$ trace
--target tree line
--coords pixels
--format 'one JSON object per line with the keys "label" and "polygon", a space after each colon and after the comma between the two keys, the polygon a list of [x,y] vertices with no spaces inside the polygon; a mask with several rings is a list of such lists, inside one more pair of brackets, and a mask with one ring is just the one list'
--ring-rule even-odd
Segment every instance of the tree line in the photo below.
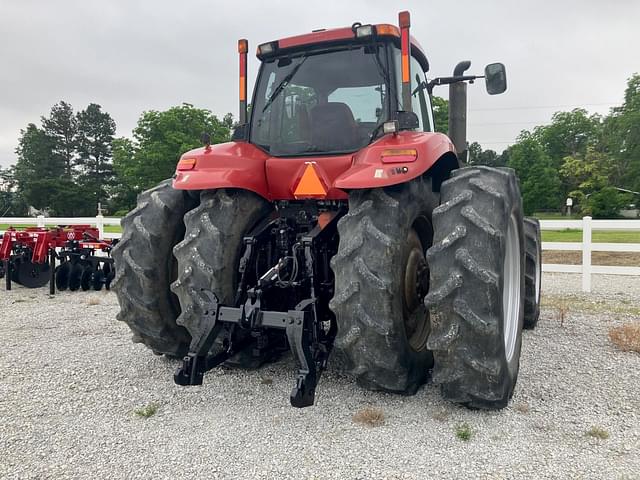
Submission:
{"label": "tree line", "polygon": [[[230,113],[220,119],[207,110],[186,103],[163,111],[146,111],[140,116],[131,138],[116,137],[116,125],[111,116],[99,105],[92,103],[76,113],[68,102],[61,101],[53,106],[48,116],[41,117],[40,124],[30,123],[21,132],[16,150],[17,160],[14,166],[0,170],[0,216],[24,216],[30,206],[56,216],[94,216],[99,203],[105,214],[121,216],[134,207],[137,194],[171,176],[181,154],[200,145],[201,132],[210,132],[212,144],[229,141],[234,119]],[[520,179],[525,212],[561,211],[568,197],[573,199],[576,213],[592,215],[596,217],[615,217],[626,204],[640,203],[640,196],[629,192],[640,192],[640,75],[635,74],[628,80],[623,103],[605,116],[589,114],[584,108],[555,113],[550,124],[521,132],[515,143],[499,154],[492,150],[484,150],[476,141],[469,145],[469,164],[512,167],[516,170]],[[434,115],[438,131],[447,132],[448,105],[446,100],[434,96]]]}
{"label": "tree line", "polygon": [[555,113],[550,124],[521,132],[515,143],[499,154],[491,150],[483,150],[476,141],[469,146],[469,163],[497,166],[507,166],[515,169],[520,179],[524,208],[527,214],[543,211],[562,211],[568,197],[573,200],[575,214],[592,215],[596,218],[615,218],[620,210],[630,204],[640,205],[640,184],[640,74],[635,74],[628,80],[622,105],[612,109],[608,115],[589,114],[586,110],[581,108]]}
{"label": "tree line", "polygon": [[48,116],[42,116],[38,125],[31,123],[21,130],[16,150],[17,162],[10,167],[0,170],[0,216],[25,216],[30,206],[54,216],[95,216],[99,203],[104,214],[123,215],[134,207],[137,194],[170,177],[181,154],[200,145],[201,132],[209,132],[213,143],[229,141],[233,120],[230,113],[220,120],[209,111],[185,104],[162,111],[146,111],[141,115],[131,138],[115,137],[116,125],[112,117],[99,105],[91,103],[83,110],[75,112],[69,103],[61,101],[52,107]]}

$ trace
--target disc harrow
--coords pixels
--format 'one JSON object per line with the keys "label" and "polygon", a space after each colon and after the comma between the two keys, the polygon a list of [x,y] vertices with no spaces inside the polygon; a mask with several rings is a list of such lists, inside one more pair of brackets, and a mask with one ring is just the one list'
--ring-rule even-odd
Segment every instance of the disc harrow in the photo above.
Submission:
{"label": "disc harrow", "polygon": [[39,288],[49,283],[50,293],[54,294],[56,290],[82,291],[108,289],[115,275],[115,271],[110,253],[117,240],[100,240],[98,229],[89,225],[76,225],[74,226],[60,226],[52,228],[30,227],[20,230],[10,227],[3,236],[0,245],[0,257],[1,263],[0,278],[5,277],[6,289],[10,290],[13,282],[28,288]]}

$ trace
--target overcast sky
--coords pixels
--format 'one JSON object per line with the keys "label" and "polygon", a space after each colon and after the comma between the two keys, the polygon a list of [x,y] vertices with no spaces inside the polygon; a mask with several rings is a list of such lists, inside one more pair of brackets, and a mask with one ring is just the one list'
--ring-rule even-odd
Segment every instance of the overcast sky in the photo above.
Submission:
{"label": "overcast sky", "polygon": [[[638,47],[640,43],[640,0],[496,1],[345,1],[268,1],[159,0],[149,1],[121,0],[0,0],[0,165],[5,166],[15,162],[15,150],[20,129],[48,113],[52,105],[63,99],[79,111],[92,101],[99,104],[116,119],[118,136],[129,136],[142,110],[163,109],[186,102],[221,115],[230,112],[237,116],[237,38],[248,37],[251,51],[260,43],[317,29],[351,25],[355,20],[364,23],[397,23],[397,12],[407,8],[412,14],[412,33],[424,47],[431,64],[430,77],[450,74],[458,60],[472,60],[472,72],[481,73],[484,64],[501,60],[507,67],[509,90],[503,95],[489,97],[480,83],[469,88],[469,140],[500,151],[516,138],[519,131],[548,121],[554,111],[583,106],[593,112],[607,113],[611,105],[621,102],[627,77],[640,70]],[[259,62],[252,56],[249,77],[254,79]],[[435,92],[447,97],[446,88]]]}

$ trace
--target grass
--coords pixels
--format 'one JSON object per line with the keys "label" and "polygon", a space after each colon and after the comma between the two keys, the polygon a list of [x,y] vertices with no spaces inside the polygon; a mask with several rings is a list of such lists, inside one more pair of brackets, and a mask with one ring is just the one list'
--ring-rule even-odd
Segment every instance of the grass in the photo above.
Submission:
{"label": "grass", "polygon": [[594,426],[585,432],[585,436],[589,436],[593,438],[596,438],[604,440],[608,439],[610,435],[609,434],[606,430],[602,428],[597,426]]}
{"label": "grass", "polygon": [[381,409],[373,407],[367,407],[353,414],[352,420],[357,423],[370,427],[375,427],[382,426],[385,422],[385,417],[384,413]]}
{"label": "grass", "polygon": [[[640,231],[621,231],[597,230],[592,232],[592,242],[597,243],[640,243]],[[565,229],[563,230],[543,230],[541,234],[543,242],[582,242],[582,230],[578,229]]]}
{"label": "grass", "polygon": [[134,413],[138,416],[144,418],[148,418],[156,414],[159,408],[159,406],[155,403],[150,403],[142,407],[140,407],[134,410]]}
{"label": "grass", "polygon": [[[27,227],[35,227],[35,224],[26,225],[20,224],[0,224],[0,231],[4,231],[8,229],[8,228],[12,226],[18,229],[21,229]],[[104,231],[108,233],[122,233],[121,225],[104,225]]]}
{"label": "grass", "polygon": [[541,306],[547,308],[555,310],[558,314],[558,320],[561,320],[562,312],[565,316],[569,312],[578,312],[618,314],[640,316],[640,307],[617,300],[605,300],[589,299],[574,295],[562,295],[544,294],[541,299]]}
{"label": "grass", "polygon": [[611,328],[608,333],[609,338],[616,347],[623,351],[627,351],[640,353],[640,323],[628,323],[621,326]]}
{"label": "grass", "polygon": [[540,220],[553,220],[580,219],[583,217],[580,215],[572,215],[569,217],[562,213],[558,212],[535,212],[532,216]]}
{"label": "grass", "polygon": [[471,427],[466,423],[465,423],[458,425],[455,429],[455,433],[456,437],[462,441],[466,441],[465,442],[470,440],[473,434]]}

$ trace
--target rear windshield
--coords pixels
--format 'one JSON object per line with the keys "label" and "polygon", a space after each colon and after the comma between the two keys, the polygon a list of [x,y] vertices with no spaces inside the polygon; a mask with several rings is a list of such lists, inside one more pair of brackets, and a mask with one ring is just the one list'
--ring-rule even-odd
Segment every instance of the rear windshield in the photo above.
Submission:
{"label": "rear windshield", "polygon": [[386,48],[381,44],[336,49],[291,57],[282,57],[263,63],[252,107],[252,120],[250,141],[275,156],[326,154],[356,151],[369,143],[372,134],[378,126],[389,118],[390,102],[388,92]]}

